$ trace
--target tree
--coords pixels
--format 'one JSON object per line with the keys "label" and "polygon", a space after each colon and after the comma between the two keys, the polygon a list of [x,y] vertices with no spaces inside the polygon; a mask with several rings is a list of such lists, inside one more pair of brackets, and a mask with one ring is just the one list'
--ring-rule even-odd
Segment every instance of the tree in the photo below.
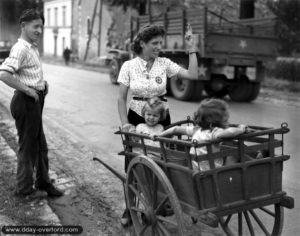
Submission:
{"label": "tree", "polygon": [[300,0],[268,0],[267,4],[271,10],[278,18],[278,22],[276,26],[276,31],[279,38],[281,42],[281,50],[280,50],[283,55],[291,55],[294,51],[300,50],[299,46],[300,42]]}
{"label": "tree", "polygon": [[135,9],[139,12],[140,15],[142,15],[146,14],[146,9],[147,1],[149,0],[113,0],[111,1],[107,1],[107,3],[111,6],[123,6],[124,11],[126,11],[128,7],[131,7]]}
{"label": "tree", "polygon": [[43,9],[43,1],[41,0],[0,0],[3,5],[3,7],[5,10],[4,14],[8,21],[13,23],[17,22],[21,14],[25,9],[32,8],[38,8],[42,13]]}

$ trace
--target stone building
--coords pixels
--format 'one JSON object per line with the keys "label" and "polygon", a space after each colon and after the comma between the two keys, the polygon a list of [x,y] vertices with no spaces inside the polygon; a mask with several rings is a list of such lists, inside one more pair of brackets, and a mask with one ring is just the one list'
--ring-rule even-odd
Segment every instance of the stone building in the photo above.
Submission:
{"label": "stone building", "polygon": [[44,55],[58,56],[62,56],[63,51],[66,47],[71,48],[72,26],[72,0],[44,0],[44,15],[45,19],[43,44],[44,46]]}

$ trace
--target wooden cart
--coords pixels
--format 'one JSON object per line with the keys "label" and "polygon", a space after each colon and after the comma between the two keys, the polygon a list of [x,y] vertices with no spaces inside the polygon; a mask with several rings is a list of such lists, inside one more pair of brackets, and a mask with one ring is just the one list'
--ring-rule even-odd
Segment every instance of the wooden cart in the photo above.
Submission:
{"label": "wooden cart", "polygon": [[[132,133],[119,131],[116,133],[121,135],[124,148],[122,154],[131,159],[126,175],[118,172],[99,159],[95,157],[119,178],[123,180],[127,206],[130,212],[134,228],[137,235],[186,235],[186,219],[190,219],[196,224],[198,220],[212,227],[220,226],[227,235],[280,235],[283,227],[283,207],[294,208],[294,199],[288,196],[282,189],[282,180],[283,162],[289,159],[289,156],[284,154],[284,134],[290,131],[285,123],[279,128],[272,128],[252,126],[253,132],[241,135],[233,139],[226,139],[209,142],[198,143],[192,142],[185,137],[169,138],[159,137],[155,140],[159,143],[158,147],[147,145],[148,136]],[[225,159],[229,156],[237,157],[239,161],[236,163],[216,168],[213,160],[220,157]],[[210,170],[201,171],[193,166],[196,162],[200,163],[202,161],[209,161]],[[199,155],[190,155],[190,149],[206,146],[207,154]],[[212,152],[212,144],[221,143],[221,152]],[[172,125],[191,125],[191,120],[173,123]],[[260,158],[256,158],[258,151],[262,154]],[[254,157],[250,162],[246,156]],[[197,235],[201,235],[200,231]]]}

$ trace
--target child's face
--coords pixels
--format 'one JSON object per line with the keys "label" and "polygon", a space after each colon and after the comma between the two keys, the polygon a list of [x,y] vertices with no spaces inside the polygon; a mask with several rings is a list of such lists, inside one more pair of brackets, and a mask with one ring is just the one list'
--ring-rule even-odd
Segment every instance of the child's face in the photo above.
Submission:
{"label": "child's face", "polygon": [[159,112],[158,112],[154,110],[149,110],[145,111],[145,123],[149,126],[155,126],[160,120],[160,116]]}

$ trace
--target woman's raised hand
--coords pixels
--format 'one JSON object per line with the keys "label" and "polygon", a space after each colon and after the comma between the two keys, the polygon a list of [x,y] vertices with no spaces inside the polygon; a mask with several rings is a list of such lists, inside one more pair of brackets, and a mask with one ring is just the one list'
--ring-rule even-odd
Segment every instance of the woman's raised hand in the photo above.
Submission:
{"label": "woman's raised hand", "polygon": [[185,36],[186,48],[189,50],[195,50],[197,49],[196,42],[195,42],[193,33],[192,28],[190,24],[187,24]]}

